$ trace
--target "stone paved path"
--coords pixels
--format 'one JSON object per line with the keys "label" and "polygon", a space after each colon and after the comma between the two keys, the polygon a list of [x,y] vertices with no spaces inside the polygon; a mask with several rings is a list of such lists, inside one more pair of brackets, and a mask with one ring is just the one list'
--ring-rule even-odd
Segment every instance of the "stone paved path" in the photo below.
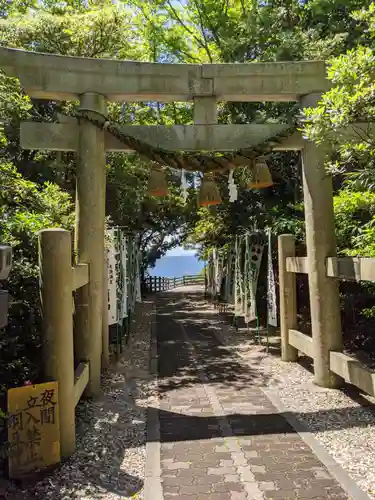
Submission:
{"label": "stone paved path", "polygon": [[[215,335],[213,323],[204,311],[207,307],[201,297],[192,292],[188,295],[176,292],[165,294],[158,299],[156,325],[158,352],[158,378],[160,402],[159,416],[162,498],[170,500],[202,500],[319,499],[346,499],[350,498],[304,442],[272,404],[261,389],[263,373],[251,368],[227,347],[222,346]],[[155,489],[155,496],[149,500],[158,500]]]}

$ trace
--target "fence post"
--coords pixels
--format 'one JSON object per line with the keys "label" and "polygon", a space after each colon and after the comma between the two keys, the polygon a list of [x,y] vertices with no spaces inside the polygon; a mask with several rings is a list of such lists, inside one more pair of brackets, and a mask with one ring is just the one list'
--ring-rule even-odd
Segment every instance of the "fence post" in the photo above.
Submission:
{"label": "fence post", "polygon": [[298,350],[289,344],[289,330],[297,328],[296,282],[296,277],[294,273],[287,272],[286,267],[286,257],[295,257],[295,237],[292,235],[280,235],[278,238],[279,277],[280,309],[280,322],[281,344],[281,357],[283,361],[296,361],[298,357]]}
{"label": "fence post", "polygon": [[105,252],[104,263],[104,267],[103,290],[103,303],[102,326],[102,367],[106,369],[109,365],[109,337],[108,314],[108,260]]}
{"label": "fence post", "polygon": [[183,276],[183,287],[185,284],[185,276]]}
{"label": "fence post", "polygon": [[153,291],[156,292],[157,290],[157,278],[155,275],[153,278]]}
{"label": "fence post", "polygon": [[162,288],[161,281],[161,277],[159,277],[158,280],[158,291],[161,291],[161,286]]}
{"label": "fence post", "polygon": [[62,229],[49,229],[39,232],[39,264],[41,304],[42,308],[43,354],[43,367],[46,378],[58,382],[59,386],[59,410],[61,454],[65,459],[75,452],[76,443],[75,436],[74,364],[73,323],[73,301],[72,240],[70,232]]}
{"label": "fence post", "polygon": [[174,277],[173,280],[173,287],[176,288],[176,277]]}

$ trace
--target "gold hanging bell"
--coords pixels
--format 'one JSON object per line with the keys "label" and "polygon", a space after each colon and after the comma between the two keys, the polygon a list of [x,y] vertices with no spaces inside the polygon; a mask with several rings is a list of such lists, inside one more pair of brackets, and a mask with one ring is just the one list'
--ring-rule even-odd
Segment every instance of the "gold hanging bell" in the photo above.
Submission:
{"label": "gold hanging bell", "polygon": [[258,157],[255,162],[255,164],[251,167],[250,172],[251,178],[248,184],[250,188],[258,189],[265,188],[272,186],[273,182],[271,174],[265,158],[261,157]]}
{"label": "gold hanging bell", "polygon": [[158,165],[153,165],[152,169],[151,169],[148,181],[148,193],[150,196],[161,197],[168,195],[168,185],[164,170]]}
{"label": "gold hanging bell", "polygon": [[212,174],[205,173],[203,177],[201,186],[199,191],[198,198],[198,205],[202,207],[214,205],[217,205],[221,203],[221,197],[219,189],[214,179]]}

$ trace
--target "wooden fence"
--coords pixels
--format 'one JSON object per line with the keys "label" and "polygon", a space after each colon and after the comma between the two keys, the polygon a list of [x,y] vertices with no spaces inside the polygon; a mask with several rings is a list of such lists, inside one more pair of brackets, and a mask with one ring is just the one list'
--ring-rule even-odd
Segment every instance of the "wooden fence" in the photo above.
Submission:
{"label": "wooden fence", "polygon": [[[310,279],[307,257],[295,257],[295,238],[291,235],[281,235],[279,239],[280,304],[281,337],[282,359],[286,361],[297,361],[299,351],[315,361],[322,354],[318,340],[297,330],[297,318],[296,273],[308,274]],[[363,366],[360,362],[338,350],[329,350],[329,370],[342,379],[375,397],[375,373]],[[327,278],[338,279],[375,282],[375,259],[359,257],[327,257],[325,264],[325,271]],[[324,332],[325,336],[331,332]],[[321,301],[326,299],[322,296]]]}
{"label": "wooden fence", "polygon": [[194,285],[205,285],[205,280],[204,275],[197,274],[199,275],[187,275],[180,277],[172,277],[150,276],[146,278],[143,283],[143,290],[149,293],[165,291],[175,288],[183,286]]}

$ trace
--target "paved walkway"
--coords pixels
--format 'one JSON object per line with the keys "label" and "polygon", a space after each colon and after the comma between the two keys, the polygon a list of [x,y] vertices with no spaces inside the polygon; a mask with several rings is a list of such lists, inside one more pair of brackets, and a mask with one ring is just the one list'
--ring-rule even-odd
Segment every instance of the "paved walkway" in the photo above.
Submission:
{"label": "paved walkway", "polygon": [[[146,493],[146,500],[202,500],[319,499],[343,499],[354,498],[346,493],[298,434],[272,404],[261,388],[263,375],[261,371],[249,366],[228,347],[223,346],[215,334],[214,323],[206,311],[207,307],[201,295],[191,290],[190,293],[166,293],[158,299],[155,331],[158,353],[158,381],[160,400],[160,407],[155,418],[149,419],[150,436],[154,435],[154,443],[148,448],[148,452],[160,455],[160,468],[157,462],[155,470],[147,472],[154,476]],[[155,442],[160,440],[160,446]]]}

